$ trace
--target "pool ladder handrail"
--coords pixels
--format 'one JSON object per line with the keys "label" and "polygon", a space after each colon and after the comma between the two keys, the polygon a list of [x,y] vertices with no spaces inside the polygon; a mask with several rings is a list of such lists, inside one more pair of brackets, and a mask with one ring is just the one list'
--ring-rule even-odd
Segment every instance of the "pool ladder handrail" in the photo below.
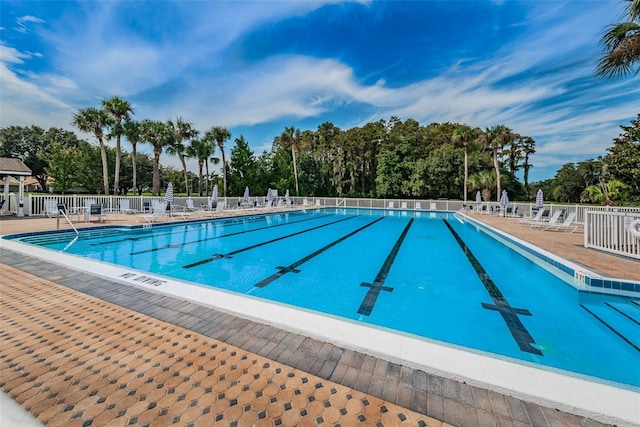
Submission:
{"label": "pool ladder handrail", "polygon": [[57,223],[57,229],[61,228],[60,227],[59,221],[60,215],[61,213],[76,234],[77,237],[79,234],[78,230],[75,227],[67,215],[65,209],[59,206],[58,208]]}

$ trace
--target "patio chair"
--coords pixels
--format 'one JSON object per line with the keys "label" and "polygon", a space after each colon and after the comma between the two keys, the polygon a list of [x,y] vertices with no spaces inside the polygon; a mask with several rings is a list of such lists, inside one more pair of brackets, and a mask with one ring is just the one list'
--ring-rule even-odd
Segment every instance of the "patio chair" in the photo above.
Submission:
{"label": "patio chair", "polygon": [[415,202],[415,209],[420,210],[418,209],[422,209],[421,206],[421,202]]}
{"label": "patio chair", "polygon": [[545,227],[542,228],[542,230],[563,231],[568,231],[572,233],[579,227],[575,223],[575,219],[578,213],[574,212],[570,212],[562,223],[549,224]]}
{"label": "patio chair", "polygon": [[44,207],[43,216],[47,215],[50,219],[54,215],[58,215],[58,207],[57,200],[53,199],[45,199],[44,202]]}
{"label": "patio chair", "polygon": [[136,219],[138,222],[145,221],[149,223],[155,222],[157,220],[168,220],[167,213],[167,202],[153,202],[152,207],[152,214],[142,215],[138,215]]}
{"label": "patio chair", "polygon": [[401,209],[402,209],[406,210],[407,208],[407,202],[401,202]]}
{"label": "patio chair", "polygon": [[558,210],[554,212],[554,213],[549,219],[549,221],[544,221],[532,222],[528,225],[535,228],[547,227],[547,226],[556,224],[565,211],[561,210]]}
{"label": "patio chair", "polygon": [[121,199],[119,203],[120,211],[121,213],[126,214],[135,214],[136,210],[130,208],[130,200],[128,199]]}
{"label": "patio chair", "polygon": [[388,207],[389,209],[393,209],[395,205],[396,204],[392,201],[388,202]]}
{"label": "patio chair", "polygon": [[545,209],[541,209],[537,211],[537,212],[534,217],[519,220],[520,223],[524,223],[528,224],[533,223],[538,223],[542,221],[542,218],[545,212]]}

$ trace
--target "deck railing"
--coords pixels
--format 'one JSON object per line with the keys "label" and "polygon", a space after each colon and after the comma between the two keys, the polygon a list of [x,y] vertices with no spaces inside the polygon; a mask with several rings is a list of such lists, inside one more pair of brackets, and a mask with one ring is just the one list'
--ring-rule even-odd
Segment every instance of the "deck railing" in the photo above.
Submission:
{"label": "deck railing", "polygon": [[640,259],[640,235],[636,235],[638,229],[634,221],[640,221],[640,212],[636,211],[634,212],[630,211],[592,210],[590,209],[586,211],[586,217],[584,230],[584,246],[588,248],[593,248],[608,252],[633,258]]}
{"label": "deck railing", "polygon": [[[572,204],[547,204],[543,207],[549,210],[551,215],[559,209],[565,210],[565,215],[570,212],[576,212],[576,222],[585,225],[585,246],[613,253],[640,259],[640,237],[634,236],[629,227],[633,221],[640,219],[640,208],[622,207],[606,207]],[[462,200],[436,199],[390,199],[327,197],[290,197],[295,205],[320,206],[333,206],[363,208],[389,208],[392,202],[394,208],[433,210],[454,211],[464,210],[474,211],[484,204],[478,205],[473,201],[469,201],[465,204]],[[105,204],[109,211],[119,211],[121,200],[128,199],[130,209],[141,211],[147,206],[151,206],[152,202],[162,200],[162,197],[142,196],[117,196],[30,194],[25,196],[24,205],[24,214],[28,216],[45,215],[45,200],[52,199],[67,206],[70,212],[85,206],[86,200],[91,199],[100,204]],[[530,216],[534,207],[533,203],[512,202],[511,206],[518,209],[518,216]],[[16,213],[18,204],[17,197],[13,194],[4,212]],[[191,197],[195,207],[210,204],[208,197]],[[224,203],[231,208],[239,197],[221,197],[218,203]],[[174,197],[174,206],[185,206],[187,197]],[[263,201],[264,197],[255,195],[252,199],[259,203]],[[498,203],[492,202],[487,204],[497,209]]]}

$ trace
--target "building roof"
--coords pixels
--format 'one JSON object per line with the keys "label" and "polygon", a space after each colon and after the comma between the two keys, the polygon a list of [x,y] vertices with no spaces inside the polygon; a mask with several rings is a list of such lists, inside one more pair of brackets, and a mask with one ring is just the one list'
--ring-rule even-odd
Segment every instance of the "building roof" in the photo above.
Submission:
{"label": "building roof", "polygon": [[30,176],[32,172],[23,162],[19,159],[0,157],[0,175],[23,176]]}

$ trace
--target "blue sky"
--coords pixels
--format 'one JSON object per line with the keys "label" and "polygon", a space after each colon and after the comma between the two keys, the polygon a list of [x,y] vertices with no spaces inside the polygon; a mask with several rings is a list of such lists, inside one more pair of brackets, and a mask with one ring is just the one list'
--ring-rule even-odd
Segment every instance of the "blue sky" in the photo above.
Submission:
{"label": "blue sky", "polygon": [[[360,2],[310,1],[29,1],[1,1],[0,44],[0,126],[52,126],[75,130],[70,124],[74,112],[116,95],[133,103],[136,119],[166,120],[181,117],[203,132],[214,126],[227,126],[233,139],[243,134],[256,154],[260,154],[287,125],[313,130],[327,120],[344,129],[395,116],[414,119],[425,125],[434,122],[458,122],[485,128],[501,123],[536,140],[537,152],[532,158],[531,181],[550,178],[562,164],[601,156],[640,110],[640,87],[632,77],[604,81],[594,76],[595,65],[601,54],[599,41],[607,26],[624,18],[622,1],[605,0],[463,1],[364,1]],[[178,168],[178,159],[163,154],[161,163]]]}

